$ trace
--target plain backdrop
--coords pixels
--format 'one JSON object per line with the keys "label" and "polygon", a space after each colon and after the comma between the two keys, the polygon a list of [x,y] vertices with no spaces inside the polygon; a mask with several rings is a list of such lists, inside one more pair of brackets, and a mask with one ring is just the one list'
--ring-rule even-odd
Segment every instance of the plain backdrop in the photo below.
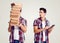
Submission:
{"label": "plain backdrop", "polygon": [[22,5],[22,11],[21,16],[25,18],[27,21],[27,33],[26,31],[25,36],[26,38],[25,43],[33,43],[34,42],[34,38],[33,27],[33,21],[37,18],[39,17],[39,8],[42,7],[46,8],[47,9],[47,13],[46,16],[50,22],[52,24],[50,25],[55,24],[55,26],[53,30],[49,35],[49,39],[50,43],[60,43],[60,0],[0,0],[0,43],[9,43],[9,36],[8,27],[8,23],[10,16],[10,12],[11,6],[9,5],[13,2],[18,3],[22,3],[23,7]]}

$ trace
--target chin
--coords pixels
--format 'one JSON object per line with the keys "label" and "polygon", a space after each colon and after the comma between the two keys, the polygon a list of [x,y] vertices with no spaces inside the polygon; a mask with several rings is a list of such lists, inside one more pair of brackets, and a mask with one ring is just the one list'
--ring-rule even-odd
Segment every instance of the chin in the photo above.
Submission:
{"label": "chin", "polygon": [[40,16],[41,18],[43,17],[41,16]]}

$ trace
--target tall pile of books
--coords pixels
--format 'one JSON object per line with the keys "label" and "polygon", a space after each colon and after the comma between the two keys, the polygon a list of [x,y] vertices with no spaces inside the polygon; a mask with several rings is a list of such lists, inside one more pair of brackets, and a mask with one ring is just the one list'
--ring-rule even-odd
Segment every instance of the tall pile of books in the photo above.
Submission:
{"label": "tall pile of books", "polygon": [[19,20],[21,12],[21,4],[12,3],[11,6],[10,17],[10,23],[13,25],[18,25],[19,24]]}

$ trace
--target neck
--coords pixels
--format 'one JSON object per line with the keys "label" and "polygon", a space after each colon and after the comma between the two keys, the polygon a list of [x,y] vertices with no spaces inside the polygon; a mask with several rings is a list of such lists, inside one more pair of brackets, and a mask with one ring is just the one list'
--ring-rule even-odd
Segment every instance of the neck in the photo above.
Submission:
{"label": "neck", "polygon": [[44,21],[45,21],[46,18],[45,17],[41,17],[41,20]]}

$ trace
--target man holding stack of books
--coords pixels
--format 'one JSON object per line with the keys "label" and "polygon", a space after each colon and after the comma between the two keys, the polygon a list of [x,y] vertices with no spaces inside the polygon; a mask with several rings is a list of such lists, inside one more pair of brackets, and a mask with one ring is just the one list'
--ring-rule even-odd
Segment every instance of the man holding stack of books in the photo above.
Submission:
{"label": "man holding stack of books", "polygon": [[22,16],[21,18],[22,5],[17,3],[11,3],[11,9],[10,14],[10,18],[8,30],[10,33],[9,42],[12,43],[24,43],[24,38],[25,40],[24,34],[27,30],[27,22]]}

